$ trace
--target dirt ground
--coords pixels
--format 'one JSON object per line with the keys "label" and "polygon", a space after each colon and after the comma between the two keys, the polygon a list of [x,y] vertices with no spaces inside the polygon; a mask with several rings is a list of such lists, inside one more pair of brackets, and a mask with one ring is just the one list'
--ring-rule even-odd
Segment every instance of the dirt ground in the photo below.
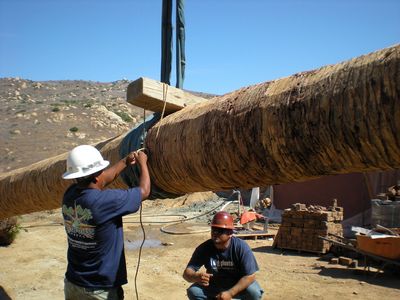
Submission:
{"label": "dirt ground", "polygon": [[[260,239],[256,240],[246,240],[255,253],[260,269],[256,278],[265,291],[265,299],[400,299],[400,277],[391,272],[366,274],[361,266],[355,270],[339,265],[332,265],[317,255],[272,249],[272,240]],[[60,210],[23,215],[19,220],[22,228],[14,243],[7,247],[0,247],[0,299],[63,299],[63,280],[66,267],[66,254],[67,248],[66,237],[62,222]],[[209,237],[208,226],[204,220],[195,219],[182,223],[183,228],[192,230],[193,234],[176,234],[166,233],[160,230],[163,226],[165,231],[184,230],[180,228],[171,227],[168,222],[175,220],[182,215],[182,210],[174,205],[166,205],[158,200],[145,202],[142,213],[146,238],[142,251],[136,283],[139,299],[147,300],[156,299],[186,299],[185,290],[189,285],[181,275],[195,247]],[[124,223],[128,277],[129,283],[124,286],[126,299],[136,299],[135,276],[138,263],[139,247],[144,237],[139,222],[139,213],[126,217]],[[192,206],[186,217],[202,214],[202,209],[194,210]],[[270,229],[270,233],[274,233],[276,229]],[[162,221],[166,223],[153,223]]]}

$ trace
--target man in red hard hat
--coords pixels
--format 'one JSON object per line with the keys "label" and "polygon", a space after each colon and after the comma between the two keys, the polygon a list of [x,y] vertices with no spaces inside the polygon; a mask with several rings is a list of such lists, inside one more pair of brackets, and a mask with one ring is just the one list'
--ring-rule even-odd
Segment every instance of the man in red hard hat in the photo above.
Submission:
{"label": "man in red hard hat", "polygon": [[[228,212],[220,211],[214,215],[211,225],[211,238],[200,245],[196,248],[183,274],[183,278],[187,281],[193,283],[188,289],[187,292],[189,299],[218,299],[222,300],[231,299],[261,299],[263,291],[257,282],[255,273],[259,270],[257,262],[251,249],[245,241],[233,236],[234,223],[232,217]],[[199,271],[202,266],[206,268],[206,272]]]}

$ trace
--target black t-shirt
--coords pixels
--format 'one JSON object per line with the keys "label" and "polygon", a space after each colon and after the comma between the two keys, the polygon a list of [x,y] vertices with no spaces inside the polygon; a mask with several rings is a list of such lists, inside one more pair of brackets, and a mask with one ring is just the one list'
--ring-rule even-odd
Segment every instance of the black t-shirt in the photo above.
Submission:
{"label": "black t-shirt", "polygon": [[207,273],[213,274],[210,280],[210,288],[216,287],[220,287],[228,289],[234,285],[244,276],[251,275],[259,270],[257,262],[251,249],[246,242],[236,237],[232,236],[230,243],[227,249],[223,251],[217,249],[214,245],[211,239],[207,240],[196,248],[187,266],[197,272],[203,265],[206,269]]}
{"label": "black t-shirt", "polygon": [[64,194],[62,210],[65,228],[68,238],[68,264],[66,278],[70,281],[80,286],[102,288],[119,286],[127,283],[127,277],[124,248],[122,216],[131,213],[135,212],[139,209],[141,201],[141,193],[139,187],[126,190],[112,189],[104,190],[90,189],[80,190],[73,184]]}

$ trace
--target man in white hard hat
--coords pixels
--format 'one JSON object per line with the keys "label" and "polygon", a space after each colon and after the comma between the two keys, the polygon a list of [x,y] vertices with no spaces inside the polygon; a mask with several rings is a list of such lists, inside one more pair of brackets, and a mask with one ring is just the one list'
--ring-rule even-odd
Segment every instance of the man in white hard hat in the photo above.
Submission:
{"label": "man in white hard hat", "polygon": [[[76,299],[124,299],[122,285],[127,283],[126,260],[125,262],[122,216],[136,212],[140,207],[141,201],[145,200],[150,194],[150,179],[147,164],[147,155],[141,151],[131,153],[111,167],[107,168],[109,164],[95,147],[87,145],[81,145],[73,149],[69,154],[67,160],[67,171],[61,176],[65,179],[73,179],[77,181],[67,189],[63,197],[62,210],[68,241],[68,264],[64,282],[65,299],[69,300]],[[138,187],[126,189],[103,189],[110,183],[127,167],[136,163],[139,165],[141,173]]]}

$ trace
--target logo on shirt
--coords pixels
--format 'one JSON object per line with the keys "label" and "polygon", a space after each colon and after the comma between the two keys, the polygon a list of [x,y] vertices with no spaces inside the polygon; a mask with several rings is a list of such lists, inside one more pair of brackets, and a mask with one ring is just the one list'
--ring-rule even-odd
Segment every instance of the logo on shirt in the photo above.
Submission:
{"label": "logo on shirt", "polygon": [[84,209],[79,205],[72,207],[68,207],[63,204],[62,211],[64,218],[64,223],[67,233],[75,236],[93,239],[95,232],[95,226],[88,224],[88,221],[93,218],[91,211],[88,209]]}
{"label": "logo on shirt", "polygon": [[233,261],[227,260],[220,260],[212,258],[210,258],[210,265],[211,269],[215,272],[218,272],[218,270],[223,270],[221,269],[228,270],[234,270],[235,266]]}

